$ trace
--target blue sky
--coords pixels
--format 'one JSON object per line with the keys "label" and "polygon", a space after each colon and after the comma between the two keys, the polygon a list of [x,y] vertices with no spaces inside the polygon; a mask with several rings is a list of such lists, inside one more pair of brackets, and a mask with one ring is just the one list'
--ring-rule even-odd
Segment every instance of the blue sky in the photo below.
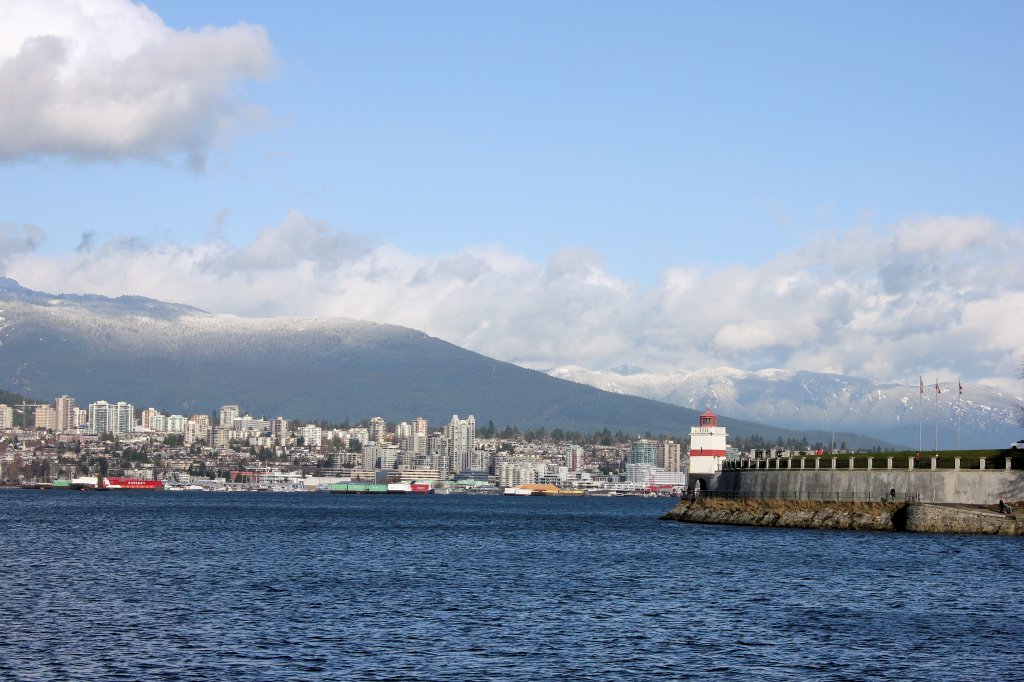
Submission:
{"label": "blue sky", "polygon": [[[0,27],[0,75],[30,38],[50,33],[124,57],[150,48],[156,56],[126,64],[84,58],[49,104],[0,126],[0,222],[12,247],[0,267],[32,288],[144,294],[236,314],[336,314],[409,324],[482,352],[531,366],[632,364],[662,369],[724,363],[749,369],[777,365],[906,379],[931,370],[997,380],[1010,374],[1023,346],[1008,333],[980,361],[957,354],[963,338],[922,323],[944,309],[965,337],[998,323],[977,312],[1024,302],[1007,253],[1020,243],[1024,137],[1024,50],[1019,49],[1024,9],[1020,3],[620,2],[150,2],[148,13],[124,0],[79,0],[85,12],[101,8],[109,19],[69,21],[58,3],[24,3],[46,14]],[[137,139],[125,141],[118,126],[47,130],[46,121],[79,106],[101,82],[117,84],[102,97],[129,101],[96,110],[141,128]],[[889,324],[893,345],[920,338],[919,353],[882,362],[845,348],[829,329],[861,330],[870,318],[876,326],[855,344],[874,343]],[[710,297],[730,299],[708,330],[673,329],[674,344],[630,329],[686,316]],[[998,286],[978,295],[979,281],[941,279],[943,268],[962,268],[967,254],[1009,271]],[[128,109],[144,100],[186,92],[193,103],[176,116]],[[774,310],[821,308],[805,331],[808,346],[781,338],[804,323]],[[253,272],[268,264],[286,298],[261,289]],[[130,260],[146,277],[103,274]],[[905,234],[929,235],[929,249],[908,248]],[[541,314],[512,305],[526,288]],[[210,26],[200,47],[181,42]],[[17,92],[23,82],[9,75],[0,86]],[[606,316],[625,319],[611,339]],[[921,274],[896,285],[893,271]],[[282,255],[280,263],[258,257],[260,249]],[[42,73],[45,62],[25,61],[30,73]],[[679,293],[677,308],[657,303]],[[159,85],[172,63],[174,83]],[[764,285],[731,290],[743,279]],[[808,281],[784,284],[793,272]],[[211,296],[218,282],[231,293]],[[587,343],[563,341],[583,332]]]}

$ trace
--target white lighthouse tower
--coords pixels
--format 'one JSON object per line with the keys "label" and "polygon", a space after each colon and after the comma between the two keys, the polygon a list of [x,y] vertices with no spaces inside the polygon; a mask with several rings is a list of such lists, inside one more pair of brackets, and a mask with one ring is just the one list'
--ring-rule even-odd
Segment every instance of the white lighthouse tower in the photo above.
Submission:
{"label": "white lighthouse tower", "polygon": [[706,491],[712,478],[722,470],[722,463],[726,460],[727,436],[725,427],[718,425],[718,417],[709,410],[699,416],[699,425],[691,427],[689,454],[688,481],[690,489]]}

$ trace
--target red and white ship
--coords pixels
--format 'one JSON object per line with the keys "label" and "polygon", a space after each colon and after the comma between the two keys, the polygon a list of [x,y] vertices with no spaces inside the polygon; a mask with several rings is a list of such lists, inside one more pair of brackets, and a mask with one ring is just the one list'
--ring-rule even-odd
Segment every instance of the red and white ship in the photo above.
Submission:
{"label": "red and white ship", "polygon": [[72,479],[69,488],[76,490],[139,490],[160,491],[164,490],[163,481],[124,477],[104,477],[100,486],[96,476],[85,476]]}

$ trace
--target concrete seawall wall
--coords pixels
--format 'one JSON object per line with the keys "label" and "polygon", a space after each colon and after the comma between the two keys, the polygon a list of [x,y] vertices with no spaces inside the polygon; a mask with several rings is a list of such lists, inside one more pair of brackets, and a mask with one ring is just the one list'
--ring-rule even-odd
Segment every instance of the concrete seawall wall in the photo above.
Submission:
{"label": "concrete seawall wall", "polygon": [[1024,470],[934,470],[928,469],[906,470],[889,469],[867,470],[832,469],[808,470],[757,470],[725,470],[712,481],[711,489],[715,492],[762,498],[797,499],[856,499],[879,500],[892,489],[896,490],[899,500],[908,497],[925,502],[972,504],[990,504],[1000,500],[1024,500]]}
{"label": "concrete seawall wall", "polygon": [[983,508],[941,504],[916,503],[906,504],[761,500],[739,500],[708,498],[681,500],[663,519],[694,523],[830,530],[864,530],[977,534],[1019,536],[1024,535],[1024,521],[1015,515],[996,513]]}

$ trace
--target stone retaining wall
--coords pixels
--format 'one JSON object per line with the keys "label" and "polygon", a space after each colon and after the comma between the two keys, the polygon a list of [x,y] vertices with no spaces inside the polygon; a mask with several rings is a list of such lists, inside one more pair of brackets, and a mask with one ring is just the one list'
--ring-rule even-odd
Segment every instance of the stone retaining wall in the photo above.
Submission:
{"label": "stone retaining wall", "polygon": [[860,503],[760,500],[730,500],[705,498],[694,500],[682,500],[662,518],[684,522],[790,528],[896,531],[1006,535],[1024,535],[1024,520],[1018,520],[1016,516],[997,513],[981,508],[968,508],[959,506],[911,503]]}

